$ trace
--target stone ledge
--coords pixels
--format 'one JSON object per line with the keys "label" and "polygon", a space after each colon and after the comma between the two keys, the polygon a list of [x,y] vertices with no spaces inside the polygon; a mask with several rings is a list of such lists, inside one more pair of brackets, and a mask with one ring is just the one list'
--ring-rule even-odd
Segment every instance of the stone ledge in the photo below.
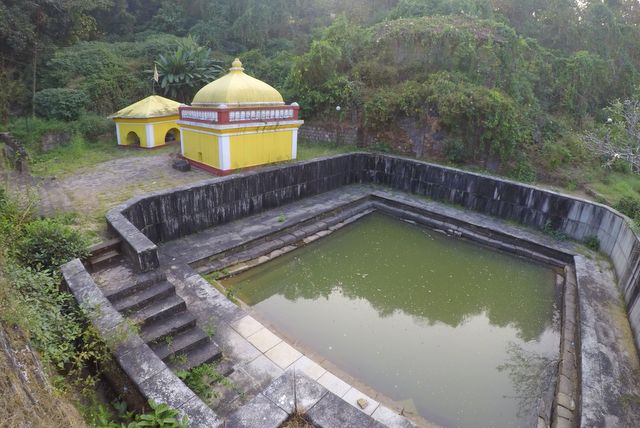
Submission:
{"label": "stone ledge", "polygon": [[[87,316],[100,335],[114,350],[113,356],[118,367],[126,375],[125,384],[132,384],[145,402],[152,400],[166,404],[178,410],[179,414],[186,416],[191,426],[216,428],[222,425],[218,416],[174,374],[137,335],[129,330],[129,326],[122,316],[116,311],[86,270],[79,259],[74,259],[61,267],[64,282],[69,291],[73,294],[80,307],[84,309]],[[119,378],[114,373],[111,378]]]}

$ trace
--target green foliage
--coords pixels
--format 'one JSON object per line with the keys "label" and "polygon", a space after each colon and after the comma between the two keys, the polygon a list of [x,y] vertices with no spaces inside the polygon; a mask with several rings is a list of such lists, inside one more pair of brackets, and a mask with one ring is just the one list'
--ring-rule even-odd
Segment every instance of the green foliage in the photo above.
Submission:
{"label": "green foliage", "polygon": [[257,49],[243,53],[241,58],[245,68],[245,72],[259,79],[269,83],[270,85],[279,90],[286,96],[286,90],[294,59],[294,55],[284,49],[270,55],[262,50]]}
{"label": "green foliage", "polygon": [[433,103],[440,117],[441,123],[450,131],[458,134],[467,145],[467,153],[476,160],[484,154],[499,155],[503,160],[509,158],[514,148],[524,143],[531,138],[530,124],[516,106],[515,102],[507,95],[496,89],[490,89],[461,81],[444,74],[438,74],[429,79],[429,101]]}
{"label": "green foliage", "polygon": [[[86,320],[75,305],[75,301],[71,295],[59,290],[59,276],[23,267],[10,260],[3,268],[2,276],[6,284],[1,287],[10,287],[11,297],[1,315],[3,321],[20,326],[26,332],[45,363],[67,375],[69,382],[84,390],[94,391],[97,378],[86,373],[87,366],[97,368],[110,357],[109,351],[93,329],[86,326]],[[9,291],[4,288],[3,293]]]}
{"label": "green foliage", "polygon": [[0,261],[2,261],[3,252],[12,247],[20,235],[24,227],[31,219],[37,207],[34,201],[27,201],[21,204],[15,199],[9,196],[5,188],[0,184]]}
{"label": "green foliage", "polygon": [[171,51],[180,39],[174,36],[161,34],[148,35],[137,42],[108,43],[104,42],[84,42],[70,47],[57,50],[49,60],[42,80],[48,86],[77,88],[84,92],[89,102],[87,108],[103,115],[110,114],[150,94],[153,84],[144,70],[148,70],[156,57]]}
{"label": "green foliage", "polygon": [[34,99],[36,112],[39,116],[48,119],[55,119],[69,121],[77,119],[86,105],[86,95],[80,90],[64,88],[51,88],[37,92]]}
{"label": "green foliage", "polygon": [[544,226],[543,228],[543,232],[553,238],[557,240],[566,240],[568,239],[567,235],[556,227],[549,221],[547,221]]}
{"label": "green foliage", "polygon": [[59,120],[25,117],[10,122],[8,128],[12,134],[27,150],[30,156],[37,154],[40,150],[40,145],[42,137],[48,133],[56,133],[69,131],[70,127],[69,123]]}
{"label": "green foliage", "polygon": [[128,427],[133,428],[143,427],[172,428],[185,428],[188,426],[186,417],[180,418],[178,416],[178,411],[163,403],[155,403],[153,400],[148,403],[152,409],[152,412],[138,415],[133,425],[129,424]]}
{"label": "green foliage", "polygon": [[52,271],[73,258],[87,256],[87,240],[78,232],[71,227],[49,218],[34,221],[25,226],[23,236],[16,244],[16,254],[21,262],[25,265],[38,270],[47,270]]}
{"label": "green foliage", "polygon": [[[43,254],[42,246],[38,245],[41,234],[33,234],[34,230],[41,230],[43,220],[32,220],[31,205],[22,206],[17,201],[11,200],[2,189],[0,193],[0,225],[3,232],[0,236],[0,243],[3,250],[0,254],[0,320],[20,326],[30,337],[45,362],[58,369],[63,370],[76,381],[80,387],[92,389],[96,379],[83,373],[88,363],[94,364],[104,360],[108,354],[104,345],[97,337],[94,330],[86,327],[84,316],[75,305],[75,301],[71,295],[59,289],[60,278],[55,270],[34,270],[33,265],[42,266],[41,259],[31,258]],[[22,242],[33,244],[33,254],[21,251],[19,247]],[[62,234],[74,236],[71,240],[75,244],[84,240],[76,232]],[[61,248],[65,243],[55,242],[52,246]],[[10,256],[15,253],[22,256],[16,260]],[[62,228],[66,231],[67,226],[58,225],[56,229]],[[55,234],[44,234],[53,240]]]}
{"label": "green foliage", "polygon": [[483,0],[479,1],[465,0],[400,0],[395,8],[389,13],[389,18],[393,19],[434,15],[449,15],[462,14],[466,15],[488,17],[492,15],[493,9],[490,1]]}
{"label": "green foliage", "polygon": [[640,222],[640,198],[636,197],[631,197],[627,196],[620,199],[614,206],[614,208],[633,220]]}
{"label": "green foliage", "polygon": [[113,141],[114,133],[114,123],[109,119],[100,115],[89,113],[87,113],[80,116],[74,124],[74,129],[86,139],[90,141],[94,141],[101,137],[110,137]]}
{"label": "green foliage", "polygon": [[606,64],[597,54],[593,54],[587,51],[579,51],[569,57],[565,61],[560,78],[561,97],[564,107],[577,118],[581,118],[588,113],[594,112],[597,107],[602,105],[605,93],[606,83],[610,78]]}
{"label": "green foliage", "polygon": [[163,90],[165,95],[184,103],[190,102],[197,90],[214,79],[223,70],[211,56],[211,50],[198,46],[191,37],[184,41],[179,43],[175,51],[167,55],[160,55],[156,63],[160,78],[160,86]]}
{"label": "green foliage", "polygon": [[91,416],[91,425],[97,428],[187,428],[188,424],[186,416],[180,418],[178,411],[163,403],[157,403],[152,400],[148,402],[152,411],[146,413],[138,414],[126,410],[126,403],[113,403],[112,405],[118,414],[114,415],[104,406],[100,405],[96,406],[96,410]]}
{"label": "green foliage", "polygon": [[594,251],[598,251],[600,248],[600,242],[598,237],[593,235],[584,238],[584,243],[586,247]]}
{"label": "green foliage", "polygon": [[518,159],[518,160],[512,173],[513,178],[518,181],[528,183],[534,182],[536,179],[536,173],[534,168],[529,161],[522,157]]}
{"label": "green foliage", "polygon": [[228,379],[218,372],[214,364],[210,363],[206,363],[199,366],[195,367],[188,371],[183,370],[177,372],[177,376],[184,381],[187,386],[192,389],[194,393],[206,401],[217,397],[216,392],[211,388],[215,385],[220,384],[226,387],[233,387],[233,385]]}
{"label": "green foliage", "polygon": [[456,138],[452,138],[445,141],[444,148],[444,152],[447,159],[451,162],[455,164],[460,164],[464,162],[466,158],[466,148],[464,143],[460,139]]}

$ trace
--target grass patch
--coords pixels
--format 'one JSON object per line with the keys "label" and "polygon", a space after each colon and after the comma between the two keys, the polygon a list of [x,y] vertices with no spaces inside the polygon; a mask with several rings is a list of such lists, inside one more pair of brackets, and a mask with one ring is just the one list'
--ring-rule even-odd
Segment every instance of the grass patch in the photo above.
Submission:
{"label": "grass patch", "polygon": [[321,157],[358,151],[357,147],[353,145],[338,145],[331,143],[313,143],[301,140],[298,146],[297,155],[297,160],[308,160]]}
{"label": "grass patch", "polygon": [[640,175],[620,173],[611,173],[591,184],[592,188],[606,199],[609,203],[614,204],[618,203],[623,198],[640,198]]}
{"label": "grass patch", "polygon": [[176,373],[178,377],[202,399],[207,402],[213,399],[219,398],[219,392],[214,389],[215,385],[220,385],[226,388],[235,389],[235,385],[218,371],[214,363],[206,363],[188,370],[181,370]]}
{"label": "grass patch", "polygon": [[74,136],[68,145],[58,147],[48,152],[33,155],[30,166],[32,175],[37,176],[50,176],[63,177],[72,174],[100,163],[120,158],[149,156],[172,152],[178,150],[173,145],[152,150],[134,149],[118,147],[115,141],[106,139],[89,142],[80,136]]}

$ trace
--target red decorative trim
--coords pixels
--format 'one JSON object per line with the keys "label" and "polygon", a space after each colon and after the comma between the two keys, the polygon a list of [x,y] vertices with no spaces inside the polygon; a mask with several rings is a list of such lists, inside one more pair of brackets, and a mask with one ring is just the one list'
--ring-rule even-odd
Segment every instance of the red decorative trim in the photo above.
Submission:
{"label": "red decorative trim", "polygon": [[219,110],[218,113],[218,123],[223,124],[228,124],[229,122],[229,110]]}
{"label": "red decorative trim", "polygon": [[234,170],[222,170],[200,162],[187,158],[182,155],[179,156],[186,160],[193,166],[218,176],[225,176],[231,174]]}
{"label": "red decorative trim", "polygon": [[[198,123],[216,124],[243,123],[253,123],[278,122],[292,120],[298,120],[300,107],[293,105],[284,105],[280,106],[266,106],[242,107],[236,108],[234,107],[221,109],[219,108],[194,107],[188,106],[179,107],[179,114],[180,120],[183,120]],[[264,110],[292,110],[292,116],[285,118],[253,119],[238,120],[230,121],[230,112],[247,111],[262,111]],[[185,118],[183,114],[184,111],[212,111],[217,113],[217,120],[212,120],[192,118]]]}

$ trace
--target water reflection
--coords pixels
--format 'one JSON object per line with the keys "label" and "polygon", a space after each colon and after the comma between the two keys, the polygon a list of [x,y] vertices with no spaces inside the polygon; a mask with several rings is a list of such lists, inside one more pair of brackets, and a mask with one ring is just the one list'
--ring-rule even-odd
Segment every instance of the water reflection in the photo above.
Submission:
{"label": "water reflection", "polygon": [[503,426],[528,425],[535,420],[532,410],[545,385],[532,385],[533,379],[525,374],[544,358],[555,358],[558,352],[558,319],[554,319],[556,295],[553,272],[543,267],[459,240],[453,240],[422,228],[378,215],[373,215],[308,246],[226,281],[225,285],[233,288],[237,295],[284,332],[303,341],[305,345],[391,398],[413,405],[420,414],[446,426]]}
{"label": "water reflection", "polygon": [[515,392],[514,398],[518,400],[518,416],[523,419],[532,420],[538,415],[539,408],[550,409],[552,404],[555,381],[558,369],[558,355],[546,355],[542,353],[526,349],[518,343],[510,342],[506,348],[507,357],[506,361],[497,367],[498,371],[506,373],[511,381]]}
{"label": "water reflection", "polygon": [[291,300],[327,298],[335,288],[352,299],[366,298],[383,318],[399,310],[431,323],[442,322],[452,326],[459,325],[471,316],[485,312],[493,325],[503,327],[511,324],[516,327],[521,338],[526,341],[536,339],[549,324],[555,311],[555,290],[549,286],[555,280],[552,271],[511,256],[480,247],[465,241],[455,240],[417,226],[397,221],[390,221],[382,214],[375,214],[358,222],[357,227],[339,231],[330,237],[330,242],[322,240],[228,281],[229,285],[236,287],[236,293],[251,306],[278,293]]}

